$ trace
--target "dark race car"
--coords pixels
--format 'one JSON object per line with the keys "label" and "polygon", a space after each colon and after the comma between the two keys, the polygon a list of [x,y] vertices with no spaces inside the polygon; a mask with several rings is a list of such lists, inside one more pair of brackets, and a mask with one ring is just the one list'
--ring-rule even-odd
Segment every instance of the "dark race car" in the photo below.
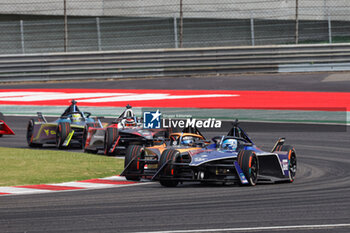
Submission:
{"label": "dark race car", "polygon": [[37,119],[32,119],[28,122],[26,138],[27,138],[27,142],[30,147],[41,147],[45,144],[55,144],[57,148],[62,149],[67,148],[71,145],[76,145],[82,147],[84,144],[84,139],[83,134],[85,126],[86,127],[92,126],[97,127],[101,125],[100,121],[98,119],[90,118],[91,113],[85,112],[80,111],[76,104],[76,100],[72,100],[70,105],[58,119],[52,122],[47,122],[46,118],[39,111]]}
{"label": "dark race car", "polygon": [[85,132],[86,137],[86,141],[84,149],[85,152],[96,153],[101,150],[103,151],[105,155],[121,155],[125,154],[126,148],[130,145],[140,145],[151,146],[156,141],[165,138],[168,134],[168,130],[160,129],[144,129],[141,119],[137,118],[134,113],[131,106],[129,104],[123,113],[111,123],[103,127],[92,127],[88,128]]}
{"label": "dark race car", "polygon": [[3,114],[0,111],[0,137],[2,137],[4,135],[13,135],[15,134],[7,124],[5,123]]}
{"label": "dark race car", "polygon": [[165,150],[162,154],[158,164],[159,169],[152,179],[159,181],[161,185],[169,187],[174,187],[180,182],[192,181],[206,183],[214,182],[215,183],[229,184],[236,183],[244,185],[254,185],[260,182],[293,182],[296,172],[297,164],[295,149],[289,145],[284,145],[285,138],[279,139],[271,151],[267,152],[258,148],[236,122],[227,135],[212,138],[214,143],[204,148],[187,151],[182,151],[176,147]]}
{"label": "dark race car", "polygon": [[182,153],[188,151],[202,148],[210,143],[200,132],[197,128],[187,127],[182,130],[182,132],[174,133],[170,134],[170,137],[162,142],[152,146],[148,147],[137,145],[133,145],[129,146],[125,154],[124,169],[120,176],[125,176],[127,180],[139,180],[142,178],[147,178],[151,179],[153,175],[157,172],[159,160],[164,150],[171,148],[176,148]]}

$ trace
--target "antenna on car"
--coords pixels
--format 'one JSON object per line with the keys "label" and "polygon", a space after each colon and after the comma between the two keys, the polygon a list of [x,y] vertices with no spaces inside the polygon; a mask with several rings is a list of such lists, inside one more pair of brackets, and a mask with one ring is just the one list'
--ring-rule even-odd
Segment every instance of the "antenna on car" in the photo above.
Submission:
{"label": "antenna on car", "polygon": [[79,110],[76,105],[77,103],[77,101],[73,99],[72,99],[71,103],[72,103],[71,107],[72,106],[71,110],[72,112],[76,112],[79,111]]}
{"label": "antenna on car", "polygon": [[232,121],[232,126],[227,135],[227,136],[231,136],[236,137],[238,136],[236,131],[239,131],[237,130],[239,122],[237,118],[233,123]]}

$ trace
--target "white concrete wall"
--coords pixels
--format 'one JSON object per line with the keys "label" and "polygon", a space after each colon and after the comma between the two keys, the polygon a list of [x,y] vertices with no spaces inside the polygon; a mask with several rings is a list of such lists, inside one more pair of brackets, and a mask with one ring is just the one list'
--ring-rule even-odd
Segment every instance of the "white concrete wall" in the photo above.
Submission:
{"label": "white concrete wall", "polygon": [[[277,1],[255,0],[183,0],[184,4],[184,17],[225,18],[249,18],[252,16],[256,18],[281,19],[295,19],[295,0],[281,0]],[[68,14],[74,16],[136,16],[145,17],[149,16],[156,17],[172,17],[179,14],[179,4],[180,0],[67,0]],[[333,20],[350,20],[350,0],[299,0],[300,16],[300,20],[323,20],[328,18],[329,13]],[[0,0],[0,14],[17,14],[50,15],[63,15],[63,0]]]}
{"label": "white concrete wall", "polygon": [[[0,14],[18,14],[41,15],[63,15],[64,4],[64,0],[0,0]],[[103,5],[104,0],[67,0],[67,11],[69,15],[88,16],[96,16],[103,15],[104,8]]]}

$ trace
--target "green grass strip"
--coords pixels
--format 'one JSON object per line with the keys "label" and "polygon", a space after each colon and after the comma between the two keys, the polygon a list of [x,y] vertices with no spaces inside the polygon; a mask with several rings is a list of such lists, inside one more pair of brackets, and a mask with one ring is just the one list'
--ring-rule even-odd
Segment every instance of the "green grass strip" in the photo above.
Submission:
{"label": "green grass strip", "polygon": [[4,148],[0,147],[0,186],[30,185],[31,184],[43,184],[56,183],[106,177],[120,174],[123,168],[124,160],[106,156],[83,153],[79,153],[62,151],[38,150],[30,149],[24,149]]}

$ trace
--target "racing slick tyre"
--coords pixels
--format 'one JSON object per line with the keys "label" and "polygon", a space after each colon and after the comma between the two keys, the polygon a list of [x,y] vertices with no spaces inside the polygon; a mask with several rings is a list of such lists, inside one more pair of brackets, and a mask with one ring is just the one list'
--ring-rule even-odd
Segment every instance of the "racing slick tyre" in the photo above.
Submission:
{"label": "racing slick tyre", "polygon": [[104,154],[107,155],[112,155],[115,153],[109,151],[111,150],[111,149],[114,145],[115,139],[116,141],[119,136],[119,133],[118,128],[116,128],[110,127],[112,128],[107,128],[105,132],[104,145]]}
{"label": "racing slick tyre", "polygon": [[[163,152],[158,163],[158,169],[163,168],[159,175],[159,180],[161,185],[167,187],[175,187],[178,185],[179,181],[173,180],[168,180],[170,177],[170,179],[174,177],[175,171],[174,167],[171,162],[175,162],[180,153],[179,151],[173,149],[169,149],[164,151]],[[163,167],[166,162],[168,164],[166,165]],[[162,177],[166,177],[163,180]]]}
{"label": "racing slick tyre", "polygon": [[89,153],[89,152],[93,153],[97,153],[97,151],[95,150],[90,150],[85,147],[87,139],[88,133],[90,127],[97,128],[99,128],[99,124],[97,123],[87,123],[84,128],[83,133],[81,146],[84,151],[85,152]]}
{"label": "racing slick tyre", "polygon": [[[0,112],[0,120],[4,120],[3,114]],[[4,135],[0,134],[0,138],[1,137]]]}
{"label": "racing slick tyre", "polygon": [[26,138],[28,146],[34,148],[42,147],[42,144],[34,143],[32,142],[33,138],[34,123],[35,121],[36,120],[32,119],[28,121],[27,129]]}
{"label": "racing slick tyre", "polygon": [[86,124],[83,131],[82,142],[81,146],[84,151],[84,152],[88,152],[90,151],[86,150],[85,146],[87,139],[88,132],[89,126],[87,125]]}
{"label": "racing slick tyre", "polygon": [[284,145],[280,147],[277,147],[275,151],[287,151],[288,153],[288,159],[289,177],[289,182],[291,183],[294,181],[297,169],[297,163],[296,152],[294,147],[290,145]]}
{"label": "racing slick tyre", "polygon": [[238,163],[242,170],[249,184],[249,185],[254,186],[256,185],[258,178],[259,169],[258,160],[256,155],[254,151],[248,150],[242,150],[238,155]]}
{"label": "racing slick tyre", "polygon": [[142,159],[142,155],[143,147],[139,145],[132,145],[127,148],[127,150],[125,156],[124,164],[124,168],[128,167],[125,176],[127,180],[139,181],[140,180],[140,176],[141,175],[138,175],[143,173],[144,166],[144,162],[138,160]]}
{"label": "racing slick tyre", "polygon": [[60,122],[58,125],[56,132],[56,146],[58,149],[62,149],[64,148],[63,144],[69,134],[71,130],[70,123],[66,122]]}

